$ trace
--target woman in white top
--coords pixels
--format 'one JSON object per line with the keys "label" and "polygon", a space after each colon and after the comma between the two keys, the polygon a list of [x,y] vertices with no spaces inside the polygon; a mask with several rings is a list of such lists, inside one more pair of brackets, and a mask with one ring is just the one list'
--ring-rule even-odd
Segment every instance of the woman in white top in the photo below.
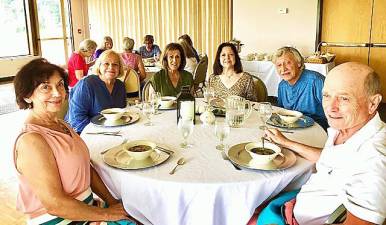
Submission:
{"label": "woman in white top", "polygon": [[[178,42],[182,47],[184,51],[186,58],[186,64],[184,68],[184,70],[189,72],[193,74],[193,76],[195,75],[194,72],[196,68],[198,63],[195,57],[194,51],[193,50],[191,46],[183,39],[179,39]],[[193,78],[194,80],[194,77]]]}

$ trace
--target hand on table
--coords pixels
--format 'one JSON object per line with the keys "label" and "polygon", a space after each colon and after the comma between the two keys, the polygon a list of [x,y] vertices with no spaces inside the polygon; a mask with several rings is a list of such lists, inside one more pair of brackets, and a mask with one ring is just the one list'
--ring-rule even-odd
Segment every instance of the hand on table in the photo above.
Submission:
{"label": "hand on table", "polygon": [[265,130],[265,135],[268,140],[272,142],[274,142],[280,145],[285,146],[289,139],[284,136],[278,129],[274,128],[270,128]]}

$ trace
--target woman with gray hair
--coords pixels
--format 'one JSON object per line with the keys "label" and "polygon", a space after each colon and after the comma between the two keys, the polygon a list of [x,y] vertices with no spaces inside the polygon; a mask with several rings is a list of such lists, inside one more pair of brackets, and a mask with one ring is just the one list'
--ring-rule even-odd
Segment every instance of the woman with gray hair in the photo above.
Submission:
{"label": "woman with gray hair", "polygon": [[125,65],[130,68],[134,70],[139,74],[140,78],[141,82],[142,81],[146,78],[146,74],[143,62],[142,61],[142,57],[134,52],[133,54],[134,40],[128,37],[124,37],[123,40],[123,48],[124,52],[121,53],[121,56]]}
{"label": "woman with gray hair", "polygon": [[97,45],[95,41],[88,39],[86,39],[79,43],[79,49],[72,54],[68,62],[68,77],[69,87],[73,88],[75,84],[81,79],[88,74],[89,66],[92,66],[94,62],[88,63],[86,62],[86,58],[92,56],[96,49]]}
{"label": "woman with gray hair", "polygon": [[90,122],[91,118],[99,114],[103,109],[110,108],[122,108],[126,107],[126,91],[123,82],[117,79],[118,75],[123,74],[123,63],[119,54],[111,50],[105,50],[100,56],[96,62],[93,71],[95,75],[90,75],[78,82],[78,83],[70,92],[69,110],[66,116],[66,121],[74,128],[77,133],[81,133],[85,126]]}
{"label": "woman with gray hair", "polygon": [[278,106],[288,109],[299,111],[313,119],[326,130],[328,126],[326,117],[325,117],[322,106],[322,90],[325,77],[318,72],[305,69],[304,60],[298,50],[292,47],[282,47],[275,52],[273,59],[273,63],[275,64],[277,72],[283,80],[279,83],[278,92]]}

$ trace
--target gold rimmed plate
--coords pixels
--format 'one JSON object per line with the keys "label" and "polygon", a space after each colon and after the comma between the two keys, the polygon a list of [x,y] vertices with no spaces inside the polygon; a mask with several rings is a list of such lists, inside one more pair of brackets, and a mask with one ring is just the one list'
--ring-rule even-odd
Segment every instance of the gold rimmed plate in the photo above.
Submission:
{"label": "gold rimmed plate", "polygon": [[125,113],[120,119],[116,120],[106,120],[106,118],[102,115],[97,115],[92,118],[91,121],[94,125],[106,127],[110,127],[125,126],[136,122],[139,120],[140,116],[138,113]]}
{"label": "gold rimmed plate", "polygon": [[173,103],[170,107],[165,107],[159,106],[159,108],[157,109],[162,110],[175,110],[177,107],[177,103]]}
{"label": "gold rimmed plate", "polygon": [[310,117],[304,115],[297,120],[296,122],[288,124],[289,123],[284,123],[281,119],[278,114],[274,113],[273,113],[269,120],[267,122],[269,125],[281,128],[292,129],[296,129],[309,127],[313,125],[314,124],[314,120]]}
{"label": "gold rimmed plate", "polygon": [[278,156],[273,160],[269,163],[265,164],[260,164],[256,163],[245,149],[245,145],[249,143],[243,143],[232,146],[229,150],[228,155],[229,159],[234,163],[242,167],[250,169],[261,170],[271,171],[278,170],[282,170],[288,168],[292,166],[296,163],[296,155],[292,151],[282,148],[281,151],[284,157]]}
{"label": "gold rimmed plate", "polygon": [[214,98],[210,100],[210,106],[217,108],[224,109],[225,109],[225,100],[221,98]]}
{"label": "gold rimmed plate", "polygon": [[160,151],[156,149],[151,153],[150,157],[143,160],[135,160],[130,156],[127,153],[124,149],[124,144],[121,144],[106,151],[103,155],[103,161],[108,165],[115,168],[127,170],[132,170],[143,169],[153,167],[159,165],[163,163],[170,158],[170,154]]}

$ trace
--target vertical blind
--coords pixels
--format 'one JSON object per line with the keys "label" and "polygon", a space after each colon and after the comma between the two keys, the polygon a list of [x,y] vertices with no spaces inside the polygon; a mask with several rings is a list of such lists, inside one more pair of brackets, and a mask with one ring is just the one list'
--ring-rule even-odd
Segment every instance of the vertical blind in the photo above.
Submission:
{"label": "vertical blind", "polygon": [[114,44],[114,50],[122,52],[122,41],[123,37],[127,36],[135,40],[135,49],[138,49],[143,43],[143,38],[146,34],[150,34],[154,35],[155,43],[160,46],[161,50],[170,42],[177,42],[178,37],[183,34],[187,34],[192,38],[193,44],[199,53],[204,53],[208,55],[209,61],[208,74],[212,71],[212,67],[217,48],[220,43],[230,40],[232,35],[232,26],[231,22],[232,10],[232,0],[88,0],[88,9],[90,28],[90,37],[98,43],[102,41],[103,36],[107,35],[112,37]]}

